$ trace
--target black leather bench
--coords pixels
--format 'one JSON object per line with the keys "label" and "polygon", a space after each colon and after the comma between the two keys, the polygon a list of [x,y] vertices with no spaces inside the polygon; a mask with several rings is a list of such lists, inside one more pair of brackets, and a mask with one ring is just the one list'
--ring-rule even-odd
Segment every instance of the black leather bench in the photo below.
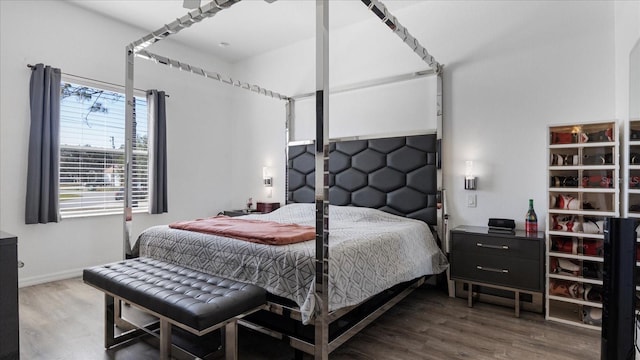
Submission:
{"label": "black leather bench", "polygon": [[225,326],[225,355],[227,359],[237,359],[237,319],[260,309],[266,304],[266,291],[259,287],[207,274],[162,261],[142,257],[86,269],[82,272],[84,282],[104,292],[105,296],[105,348],[110,348],[147,332],[154,333],[147,327],[142,327],[114,337],[114,326],[120,315],[114,299],[137,307],[159,319],[160,359],[169,359],[171,355],[171,326],[176,326],[200,336]]}

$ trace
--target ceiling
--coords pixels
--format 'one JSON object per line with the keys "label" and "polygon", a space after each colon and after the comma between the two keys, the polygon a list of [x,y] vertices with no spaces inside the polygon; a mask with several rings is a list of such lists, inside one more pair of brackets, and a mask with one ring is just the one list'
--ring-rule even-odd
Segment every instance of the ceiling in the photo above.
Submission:
{"label": "ceiling", "polygon": [[[244,0],[216,14],[213,19],[207,19],[189,29],[186,29],[170,38],[217,56],[232,63],[315,36],[315,0],[279,0],[270,4],[262,0]],[[186,15],[189,10],[182,7],[183,0],[66,0],[71,3],[88,10],[142,29],[141,36],[145,35],[182,16]],[[330,28],[334,29],[359,22],[377,18],[358,0],[335,0],[330,2]],[[421,0],[384,0],[385,5],[392,14],[397,10],[419,3]],[[222,42],[230,44],[225,47],[219,46]],[[203,5],[209,0],[202,0]]]}

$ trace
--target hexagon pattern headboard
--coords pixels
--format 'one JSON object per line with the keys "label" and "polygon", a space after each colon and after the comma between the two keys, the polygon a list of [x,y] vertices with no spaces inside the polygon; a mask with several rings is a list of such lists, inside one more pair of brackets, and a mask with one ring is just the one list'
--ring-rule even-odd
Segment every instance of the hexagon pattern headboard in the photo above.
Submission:
{"label": "hexagon pattern headboard", "polygon": [[[332,205],[349,205],[374,208],[394,214],[421,220],[435,226],[437,222],[437,169],[436,134],[426,135],[331,142],[330,147],[330,158],[329,162],[330,180],[329,200]],[[315,196],[315,148],[313,144],[289,146],[287,203],[313,203]]]}

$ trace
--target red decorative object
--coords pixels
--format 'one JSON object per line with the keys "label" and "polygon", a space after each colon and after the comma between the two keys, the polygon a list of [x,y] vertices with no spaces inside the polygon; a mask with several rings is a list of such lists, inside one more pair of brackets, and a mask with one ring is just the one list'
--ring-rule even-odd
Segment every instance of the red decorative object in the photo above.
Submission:
{"label": "red decorative object", "polygon": [[603,250],[603,246],[601,241],[591,240],[585,240],[587,239],[583,240],[583,251],[582,251],[584,255],[593,256],[602,256]]}

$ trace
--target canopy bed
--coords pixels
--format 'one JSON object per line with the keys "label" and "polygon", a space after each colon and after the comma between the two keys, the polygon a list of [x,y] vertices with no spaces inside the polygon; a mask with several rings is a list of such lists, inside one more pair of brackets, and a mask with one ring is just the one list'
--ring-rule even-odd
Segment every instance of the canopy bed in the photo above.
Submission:
{"label": "canopy bed", "polygon": [[[242,320],[243,325],[289,340],[291,347],[315,355],[315,359],[327,359],[329,353],[424,282],[425,276],[442,272],[446,267],[446,259],[436,244],[435,238],[446,239],[446,213],[441,171],[442,107],[442,67],[378,0],[360,0],[429,66],[428,70],[372,80],[335,89],[328,88],[329,0],[316,0],[316,88],[315,93],[289,96],[147,51],[149,46],[228,8],[241,0],[214,0],[126,46],[126,99],[133,99],[134,59],[138,57],[286,102],[287,161],[287,206],[266,215],[251,215],[244,217],[285,222],[299,222],[315,227],[315,242],[292,244],[273,251],[275,258],[294,258],[293,265],[285,263],[281,272],[292,271],[303,284],[284,284],[262,275],[260,268],[240,261],[235,265],[244,270],[244,275],[239,275],[238,267],[229,269],[234,253],[257,258],[254,253],[247,255],[247,247],[258,253],[271,251],[263,245],[226,239],[222,237],[168,228],[164,226],[145,230],[132,250],[131,241],[131,157],[133,104],[128,101],[126,115],[127,127],[125,151],[125,207],[123,239],[124,258],[134,253],[194,267],[202,271],[257,284],[270,292],[269,310]],[[362,137],[329,141],[328,93],[366,88],[418,78],[425,76],[436,76],[436,128],[433,133],[373,139]],[[316,141],[291,142],[295,100],[315,95],[316,111]],[[354,295],[349,292],[349,274],[344,272],[347,260],[364,264],[363,271],[374,277],[382,273],[403,273],[382,282],[371,282],[371,287]],[[225,254],[224,260],[213,254],[199,258],[197,249],[192,253],[167,250],[185,246],[197,248],[206,243]],[[369,243],[368,250],[353,250],[353,242]],[[397,264],[415,263],[403,271],[398,270]],[[379,271],[378,266],[397,266],[387,271]],[[376,264],[366,264],[377,255],[381,259]],[[220,270],[214,263],[216,258],[225,265]],[[391,239],[380,239],[380,234],[386,232]],[[354,233],[366,235],[355,242]],[[366,220],[359,229],[353,224]],[[281,323],[285,317],[292,323]],[[365,254],[362,259],[353,256]]]}

